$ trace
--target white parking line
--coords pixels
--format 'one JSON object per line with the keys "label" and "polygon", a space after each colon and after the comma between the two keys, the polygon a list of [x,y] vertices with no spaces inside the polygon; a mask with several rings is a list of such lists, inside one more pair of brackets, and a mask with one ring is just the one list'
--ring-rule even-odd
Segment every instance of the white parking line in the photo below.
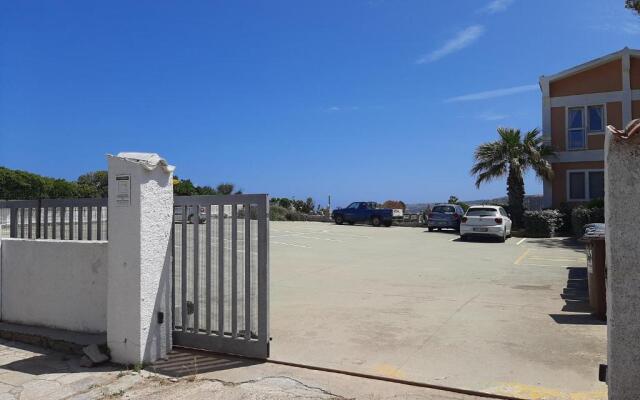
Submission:
{"label": "white parking line", "polygon": [[546,264],[527,263],[526,263],[525,264],[521,264],[521,265],[526,266],[530,266],[547,267],[556,267],[556,265]]}
{"label": "white parking line", "polygon": [[527,240],[527,238],[523,238],[517,242],[516,245],[520,245],[521,244]]}

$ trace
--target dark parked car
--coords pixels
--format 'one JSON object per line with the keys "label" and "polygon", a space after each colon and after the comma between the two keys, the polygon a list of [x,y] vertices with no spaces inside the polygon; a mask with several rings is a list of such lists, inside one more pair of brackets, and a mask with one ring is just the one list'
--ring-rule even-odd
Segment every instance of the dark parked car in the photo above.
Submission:
{"label": "dark parked car", "polygon": [[439,204],[434,206],[430,213],[428,214],[427,225],[430,232],[436,229],[440,230],[443,228],[453,229],[459,232],[460,228],[461,218],[464,214],[464,210],[461,206],[454,204]]}
{"label": "dark parked car", "polygon": [[393,210],[376,208],[376,203],[372,202],[353,202],[348,207],[341,209],[337,209],[332,212],[332,218],[336,224],[341,225],[345,222],[350,224],[359,223],[370,223],[374,226],[379,226],[383,225],[387,227],[392,226],[393,216]]}

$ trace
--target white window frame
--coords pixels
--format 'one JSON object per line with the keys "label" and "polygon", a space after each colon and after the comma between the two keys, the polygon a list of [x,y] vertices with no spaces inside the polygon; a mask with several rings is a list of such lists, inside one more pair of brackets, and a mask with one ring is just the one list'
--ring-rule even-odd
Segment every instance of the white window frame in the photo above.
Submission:
{"label": "white window frame", "polygon": [[[606,103],[601,103],[597,104],[593,104],[578,106],[565,107],[565,146],[567,151],[582,151],[588,149],[588,136],[593,135],[601,135],[605,133],[605,128],[607,124],[607,114]],[[582,109],[582,128],[584,131],[584,147],[578,148],[569,148],[569,111],[573,109]],[[589,117],[588,112],[590,107],[602,107],[603,112],[602,121],[602,130],[598,131],[590,131],[589,122]]]}
{"label": "white window frame", "polygon": [[[604,169],[572,169],[566,171],[566,195],[567,201],[589,201],[593,199],[590,197],[589,188],[589,172],[604,172]],[[571,198],[570,187],[570,173],[584,173],[585,177],[585,198]]]}

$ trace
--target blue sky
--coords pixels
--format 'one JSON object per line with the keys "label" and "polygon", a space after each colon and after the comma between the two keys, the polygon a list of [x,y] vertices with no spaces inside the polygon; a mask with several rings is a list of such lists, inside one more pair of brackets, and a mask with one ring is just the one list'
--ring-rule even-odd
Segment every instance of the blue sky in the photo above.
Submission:
{"label": "blue sky", "polygon": [[[627,46],[640,48],[640,19],[623,8],[623,0],[526,1],[522,0],[428,1],[267,1],[3,2],[0,6],[0,165],[71,179],[87,171],[106,168],[105,154],[126,151],[156,151],[177,166],[176,174],[203,185],[231,181],[247,192],[265,192],[275,196],[312,197],[324,204],[329,193],[338,205],[357,200],[401,199],[407,202],[445,201],[451,193],[466,200],[504,195],[504,179],[476,189],[469,171],[475,146],[495,138],[496,126],[511,126],[526,130],[541,126],[540,93],[536,83],[540,75],[551,74]],[[541,193],[542,185],[534,176],[526,177],[527,193]]]}

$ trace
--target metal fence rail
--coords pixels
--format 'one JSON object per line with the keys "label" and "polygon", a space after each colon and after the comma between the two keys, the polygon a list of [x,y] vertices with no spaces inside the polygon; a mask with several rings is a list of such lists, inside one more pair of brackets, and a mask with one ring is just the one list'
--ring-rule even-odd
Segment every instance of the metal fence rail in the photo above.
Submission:
{"label": "metal fence rail", "polygon": [[174,307],[173,334],[174,344],[208,350],[262,358],[269,357],[268,303],[268,271],[269,267],[268,220],[268,195],[228,195],[224,196],[200,196],[174,197],[174,213],[172,259],[173,287],[172,296]]}
{"label": "metal fence rail", "polygon": [[45,239],[80,240],[107,240],[107,225],[108,221],[107,198],[95,198],[79,199],[74,198],[70,199],[11,200],[0,200],[0,236],[8,236],[12,238]]}

